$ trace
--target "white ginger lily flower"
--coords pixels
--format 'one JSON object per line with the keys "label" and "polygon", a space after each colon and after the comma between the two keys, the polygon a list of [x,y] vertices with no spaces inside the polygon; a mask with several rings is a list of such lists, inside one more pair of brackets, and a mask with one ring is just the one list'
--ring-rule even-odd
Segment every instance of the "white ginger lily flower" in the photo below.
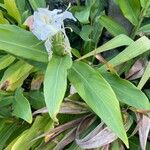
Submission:
{"label": "white ginger lily flower", "polygon": [[69,53],[71,56],[71,49],[69,41],[67,36],[65,32],[64,23],[63,21],[66,19],[71,19],[75,21],[77,21],[76,20],[71,13],[66,10],[67,11],[62,12],[62,10],[56,9],[55,9],[52,11],[49,10],[45,8],[39,8],[36,12],[35,10],[33,17],[32,15],[33,20],[31,22],[31,15],[30,18],[30,22],[29,24],[27,20],[26,23],[29,27],[30,29],[36,37],[40,40],[45,41],[45,46],[50,58],[52,55],[52,49],[51,51],[52,45],[52,37],[58,33],[58,32],[62,32],[64,36],[64,38],[65,44],[64,42],[65,51]]}

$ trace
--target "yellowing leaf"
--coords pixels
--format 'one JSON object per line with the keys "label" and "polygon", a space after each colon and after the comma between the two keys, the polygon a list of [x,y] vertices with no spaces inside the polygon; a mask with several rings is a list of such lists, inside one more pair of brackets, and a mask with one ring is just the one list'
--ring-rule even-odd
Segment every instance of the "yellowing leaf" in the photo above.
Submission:
{"label": "yellowing leaf", "polygon": [[16,5],[15,0],[4,0],[4,3],[7,11],[9,15],[13,17],[15,19],[16,19],[19,24],[21,24],[21,17],[18,9]]}
{"label": "yellowing leaf", "polygon": [[8,20],[4,18],[4,17],[1,10],[0,11],[0,24],[9,24]]}

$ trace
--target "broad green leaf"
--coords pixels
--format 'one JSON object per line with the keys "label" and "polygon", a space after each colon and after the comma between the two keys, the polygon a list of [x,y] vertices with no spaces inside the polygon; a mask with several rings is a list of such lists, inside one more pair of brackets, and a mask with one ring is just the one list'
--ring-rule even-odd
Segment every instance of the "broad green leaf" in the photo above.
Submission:
{"label": "broad green leaf", "polygon": [[138,33],[145,33],[149,35],[150,33],[150,24],[148,24],[143,26],[139,29]]}
{"label": "broad green leaf", "polygon": [[9,15],[16,19],[19,24],[21,24],[21,18],[18,8],[17,8],[15,0],[4,0],[4,3],[7,11]]}
{"label": "broad green leaf", "polygon": [[0,82],[0,86],[2,90],[5,90],[12,91],[21,86],[23,82],[28,76],[30,73],[30,72],[33,68],[33,66],[32,66],[27,63],[23,61],[19,61],[17,62],[11,66],[5,71],[4,75],[1,80]]}
{"label": "broad green leaf", "polygon": [[10,65],[10,64],[14,62],[15,59],[16,58],[10,55],[4,55],[6,56],[2,56],[0,59],[0,70],[4,69],[5,68]]}
{"label": "broad green leaf", "polygon": [[92,51],[88,53],[80,58],[79,59],[79,60],[84,59],[93,55],[97,55],[95,54],[99,53],[113,49],[119,47],[129,45],[134,41],[132,39],[125,35],[121,34],[122,35],[119,35],[115,37],[106,43]]}
{"label": "broad green leaf", "polygon": [[109,32],[114,36],[121,35],[119,34],[123,34],[127,35],[128,34],[125,28],[122,26],[117,22],[111,18],[105,15],[103,15],[100,17],[100,21],[101,25],[105,27],[108,31]]}
{"label": "broad green leaf", "polygon": [[16,26],[12,25],[0,25],[0,46],[1,50],[4,50],[5,52],[13,54],[14,56],[21,57],[25,59],[29,59],[34,61],[43,62],[48,62],[48,56],[44,46],[31,32],[24,30]]}
{"label": "broad green leaf", "polygon": [[68,76],[70,81],[76,89],[82,98],[97,115],[106,123],[108,127],[112,129],[112,130],[128,147],[128,141],[125,130],[123,126],[123,123],[119,106],[119,103],[111,87],[103,77],[95,70],[86,64],[82,62],[75,62],[69,71]]}
{"label": "broad green leaf", "polygon": [[[150,40],[146,37],[144,36],[142,37],[136,41],[130,44],[128,47],[115,57],[108,62],[114,66],[116,66],[134,58],[140,55],[149,50],[150,50]],[[105,68],[104,67],[103,65],[101,68],[100,66],[100,70]]]}
{"label": "broad green leaf", "polygon": [[8,20],[4,18],[2,11],[0,9],[0,24],[9,24]]}
{"label": "broad green leaf", "polygon": [[122,11],[124,15],[133,25],[137,25],[139,21],[138,20],[140,12],[140,4],[139,0],[118,0],[118,5],[119,3],[120,8]]}
{"label": "broad green leaf", "polygon": [[144,88],[143,87],[150,77],[150,62],[149,62],[142,77],[138,85],[138,88],[140,89]]}
{"label": "broad green leaf", "polygon": [[53,127],[53,123],[51,119],[50,121],[50,119],[47,115],[45,116],[37,116],[33,124],[30,129],[25,130],[13,144],[10,143],[10,146],[9,145],[7,146],[12,148],[10,149],[12,150],[29,150],[36,141],[31,141],[39,135],[46,131],[51,129]]}
{"label": "broad green leaf", "polygon": [[54,121],[57,121],[56,115],[58,114],[60,106],[63,100],[65,93],[67,85],[67,69],[71,67],[72,62],[70,56],[67,55],[63,57],[57,56],[54,55],[50,61],[49,62],[46,70],[44,82],[44,94],[46,105],[48,109],[50,116]]}
{"label": "broad green leaf", "polygon": [[89,22],[90,10],[91,9],[87,7],[83,7],[83,9],[79,12],[75,12],[75,16],[79,21],[80,22],[84,24],[90,23]]}
{"label": "broad green leaf", "polygon": [[4,147],[7,141],[11,135],[11,133],[12,135],[14,131],[17,127],[18,126],[14,123],[10,124],[6,123],[4,123],[4,125],[0,130],[0,148],[1,150],[5,148]]}
{"label": "broad green leaf", "polygon": [[102,75],[106,81],[110,84],[117,97],[118,100],[128,105],[136,108],[139,109],[149,110],[150,108],[150,104],[148,99],[145,94],[130,82],[126,80],[122,79],[116,75],[110,73],[104,72],[106,73],[102,73]]}
{"label": "broad green leaf", "polygon": [[21,118],[29,123],[32,123],[32,114],[30,105],[29,101],[25,98],[23,94],[23,90],[21,89],[17,89],[15,93],[15,98],[13,104],[13,115],[17,117]]}

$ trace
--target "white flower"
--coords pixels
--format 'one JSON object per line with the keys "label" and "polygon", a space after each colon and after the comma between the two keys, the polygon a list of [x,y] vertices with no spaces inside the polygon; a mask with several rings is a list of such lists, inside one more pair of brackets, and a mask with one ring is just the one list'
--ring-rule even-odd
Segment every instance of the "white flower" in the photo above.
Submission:
{"label": "white flower", "polygon": [[28,26],[31,27],[30,29],[36,37],[40,40],[45,41],[45,45],[46,49],[47,50],[49,55],[52,55],[52,50],[51,52],[52,44],[52,40],[53,36],[57,34],[58,32],[62,32],[64,36],[64,41],[65,41],[64,45],[65,47],[65,51],[71,54],[70,49],[70,44],[67,36],[65,32],[64,23],[63,21],[66,19],[73,19],[75,22],[76,20],[70,12],[66,11],[62,12],[62,10],[56,9],[52,10],[54,11],[49,11],[48,9],[44,8],[40,8],[35,12],[34,12],[32,25]]}

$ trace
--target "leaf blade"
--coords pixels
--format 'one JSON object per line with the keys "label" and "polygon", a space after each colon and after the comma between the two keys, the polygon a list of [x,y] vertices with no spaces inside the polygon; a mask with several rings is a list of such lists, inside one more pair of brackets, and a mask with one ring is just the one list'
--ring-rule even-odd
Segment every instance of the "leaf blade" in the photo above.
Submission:
{"label": "leaf blade", "polygon": [[[72,65],[74,66],[69,70],[68,77],[71,82],[74,86],[78,92],[79,94],[83,99],[99,117],[101,117],[104,122],[116,133],[118,137],[119,137],[123,140],[126,145],[128,145],[128,142],[122,120],[120,112],[119,104],[117,99],[109,84],[105,81],[101,75],[100,75],[94,70],[87,65],[82,62],[76,62]],[[109,94],[107,93],[111,93],[111,97]],[[113,117],[113,121],[112,119]],[[119,127],[118,125],[119,123]]]}
{"label": "leaf blade", "polygon": [[13,115],[15,115],[15,116],[23,119],[29,123],[32,123],[32,114],[30,105],[27,99],[23,96],[22,91],[22,89],[17,89],[16,93],[15,94],[15,99],[13,103],[14,110],[13,111]]}
{"label": "leaf blade", "polygon": [[54,121],[57,121],[56,115],[58,114],[62,100],[63,100],[66,89],[67,83],[67,70],[71,65],[71,60],[70,56],[66,55],[68,56],[63,57],[55,56],[53,56],[48,65],[45,76],[44,83],[44,94],[46,105],[48,109],[50,116]]}

